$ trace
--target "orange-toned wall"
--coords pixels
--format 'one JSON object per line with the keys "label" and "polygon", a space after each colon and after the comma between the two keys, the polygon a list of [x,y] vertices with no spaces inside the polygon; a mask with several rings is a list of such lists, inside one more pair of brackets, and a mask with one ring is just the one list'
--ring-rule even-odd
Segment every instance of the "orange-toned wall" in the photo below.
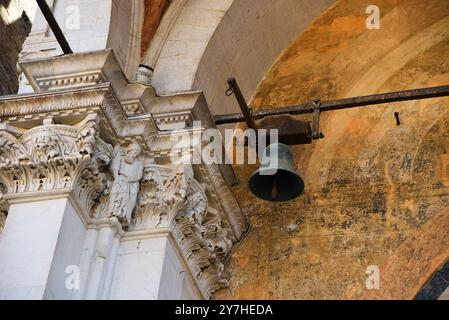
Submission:
{"label": "orange-toned wall", "polygon": [[[276,299],[343,299],[376,298],[412,299],[429,278],[449,257],[449,97],[322,113],[321,124],[325,138],[310,145],[293,147],[296,166],[306,183],[306,193],[296,200],[286,203],[266,203],[249,194],[245,184],[255,166],[239,166],[235,168],[242,182],[235,190],[241,206],[251,222],[251,231],[235,250],[226,270],[230,278],[230,287],[217,293],[215,298]],[[381,30],[365,29],[365,9],[373,1],[355,0],[339,0],[295,40],[268,72],[252,99],[253,107],[279,106],[307,101],[314,98],[331,99],[421,87],[449,84],[449,1],[435,0],[376,0],[381,12]],[[366,290],[366,267],[377,264],[381,271],[381,290]],[[402,124],[398,127],[393,112],[399,112]]]}
{"label": "orange-toned wall", "polygon": [[159,25],[165,9],[171,4],[171,0],[144,0],[144,22],[142,28],[141,49],[141,53],[142,57],[144,53],[149,46],[156,32]]}

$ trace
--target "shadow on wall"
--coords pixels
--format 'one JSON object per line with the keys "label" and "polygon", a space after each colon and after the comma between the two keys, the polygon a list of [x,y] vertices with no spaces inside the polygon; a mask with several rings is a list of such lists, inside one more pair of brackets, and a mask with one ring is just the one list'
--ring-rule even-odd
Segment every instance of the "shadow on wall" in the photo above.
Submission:
{"label": "shadow on wall", "polygon": [[0,73],[2,76],[2,81],[0,81],[0,95],[5,95],[17,93],[19,83],[18,80],[19,75],[16,64],[18,60],[18,56],[21,51],[24,42],[31,30],[31,23],[24,10],[18,19],[11,21],[7,15],[11,6],[16,4],[10,0],[0,0]]}

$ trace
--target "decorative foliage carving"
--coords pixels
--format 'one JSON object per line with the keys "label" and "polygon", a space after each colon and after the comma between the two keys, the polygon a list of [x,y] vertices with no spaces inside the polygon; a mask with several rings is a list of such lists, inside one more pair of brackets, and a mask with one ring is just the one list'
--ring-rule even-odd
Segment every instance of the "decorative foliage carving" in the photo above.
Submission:
{"label": "decorative foliage carving", "polygon": [[226,287],[228,283],[223,274],[224,262],[232,248],[233,242],[230,237],[230,230],[218,211],[209,206],[205,188],[185,172],[182,166],[172,170],[159,166],[153,166],[145,169],[144,176],[142,180],[139,203],[134,220],[134,229],[161,228],[170,228],[185,256],[190,268],[197,280],[203,293],[209,298],[216,290]]}
{"label": "decorative foliage carving", "polygon": [[139,213],[140,222],[145,224],[145,228],[168,228],[176,213],[184,208],[184,202],[186,197],[187,187],[187,180],[182,169],[177,169],[172,172],[168,169],[161,167],[152,167],[145,170],[141,188],[139,206],[140,204]]}
{"label": "decorative foliage carving", "polygon": [[209,190],[211,197],[224,212],[232,232],[232,237],[233,241],[238,241],[248,229],[248,225],[246,219],[241,213],[239,205],[234,195],[224,180],[219,168],[215,163],[211,165],[203,165],[199,166],[199,171],[204,179],[204,182],[209,186]]}
{"label": "decorative foliage carving", "polygon": [[[43,94],[20,95],[14,98],[0,99],[0,188],[4,194],[44,192],[57,190],[70,191],[85,212],[98,219],[113,216],[118,217],[123,225],[129,224],[130,231],[148,229],[170,229],[183,253],[190,269],[205,296],[210,297],[214,291],[227,285],[223,272],[224,264],[234,242],[238,241],[246,225],[237,202],[223,179],[217,166],[199,166],[199,179],[208,186],[208,190],[180,167],[175,170],[154,165],[143,170],[142,158],[166,159],[173,155],[191,153],[191,144],[178,144],[176,137],[190,137],[195,132],[190,127],[193,120],[209,119],[201,94],[196,92],[178,94],[168,97],[154,97],[154,92],[148,94],[148,88],[142,91],[140,85],[126,84],[117,72],[119,65],[111,52],[97,53],[67,56],[69,66],[74,66],[78,60],[85,70],[54,68],[53,60],[28,62],[22,66],[38,86],[37,91],[51,91]],[[131,140],[139,143],[142,151],[130,150],[135,155],[128,158],[126,147]],[[114,150],[98,136],[99,126],[94,114],[101,118],[101,135],[118,148]],[[57,125],[45,120],[52,117],[69,125]],[[86,119],[77,124],[72,123],[82,118]],[[130,221],[133,211],[136,217]],[[43,121],[43,126],[34,127]],[[120,88],[120,92],[115,92],[114,88]]]}
{"label": "decorative foliage carving", "polygon": [[99,138],[96,120],[93,118],[82,123],[80,127],[53,124],[46,120],[42,126],[36,127],[26,132],[18,138],[6,131],[0,131],[0,181],[5,187],[7,193],[15,193],[58,190],[63,189],[73,190],[85,207],[87,212],[91,210],[96,198],[106,184],[104,180],[106,176],[101,169],[110,162],[111,147]]}

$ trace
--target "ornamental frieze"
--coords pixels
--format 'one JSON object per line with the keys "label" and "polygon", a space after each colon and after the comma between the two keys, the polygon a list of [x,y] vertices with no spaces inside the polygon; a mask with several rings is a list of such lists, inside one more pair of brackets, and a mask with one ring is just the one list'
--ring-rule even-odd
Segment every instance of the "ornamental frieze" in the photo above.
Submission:
{"label": "ornamental frieze", "polygon": [[44,121],[43,125],[30,129],[17,138],[5,130],[0,130],[0,182],[8,195],[23,193],[29,193],[59,191],[65,190],[74,192],[87,212],[91,212],[96,198],[102,191],[105,185],[106,174],[104,172],[110,163],[112,147],[98,137],[98,125],[95,115],[86,119],[76,126],[53,124],[51,118]]}

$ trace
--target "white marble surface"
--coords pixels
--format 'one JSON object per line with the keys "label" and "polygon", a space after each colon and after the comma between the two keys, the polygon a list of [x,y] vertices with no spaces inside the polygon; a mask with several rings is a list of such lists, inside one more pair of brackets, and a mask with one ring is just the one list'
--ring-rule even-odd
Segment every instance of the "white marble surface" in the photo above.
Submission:
{"label": "white marble surface", "polygon": [[186,271],[182,265],[182,261],[170,241],[167,234],[140,240],[123,241],[119,250],[110,299],[130,299],[145,300],[168,299],[180,299],[184,298],[195,299],[200,299],[199,294],[192,283],[186,279]]}
{"label": "white marble surface", "polygon": [[77,214],[70,201],[68,201],[66,207],[61,227],[59,232],[58,239],[47,284],[47,288],[45,294],[46,299],[53,297],[60,299],[72,299],[77,290],[68,290],[65,285],[66,280],[69,275],[65,273],[68,266],[80,266],[80,258],[86,231],[85,227]]}
{"label": "white marble surface", "polygon": [[[130,80],[132,80],[140,62],[140,25],[143,5],[134,0],[130,1],[116,0],[47,0],[48,5],[51,9],[73,52],[87,52],[112,48],[118,57],[121,66]],[[34,23],[30,34],[24,44],[20,57],[21,61],[37,59],[61,55],[62,51],[40,10],[37,10]],[[30,93],[34,91],[25,78],[20,80],[19,93]]]}
{"label": "white marble surface", "polygon": [[0,299],[43,299],[46,295],[46,288],[52,293],[47,296],[69,297],[68,293],[61,293],[65,286],[65,265],[75,263],[79,257],[78,243],[82,243],[84,234],[78,217],[67,199],[57,199],[44,201],[16,204],[11,205],[4,232],[0,241]]}

